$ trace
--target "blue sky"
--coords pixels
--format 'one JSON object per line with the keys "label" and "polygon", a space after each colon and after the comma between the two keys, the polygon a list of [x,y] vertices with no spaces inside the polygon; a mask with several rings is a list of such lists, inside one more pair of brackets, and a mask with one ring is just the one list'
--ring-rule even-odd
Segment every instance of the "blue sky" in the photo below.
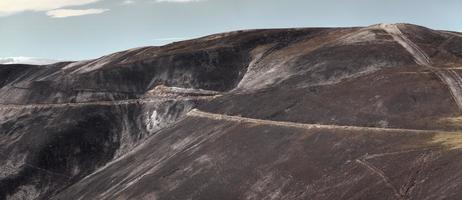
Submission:
{"label": "blue sky", "polygon": [[383,22],[388,23],[403,22],[421,25],[436,29],[442,29],[462,32],[462,0],[320,0],[316,1],[312,0],[0,0],[0,57],[29,56],[65,60],[75,60],[95,58],[114,52],[130,48],[142,46],[160,45],[179,40],[202,36],[214,33],[243,29],[266,28],[299,27],[365,26]]}

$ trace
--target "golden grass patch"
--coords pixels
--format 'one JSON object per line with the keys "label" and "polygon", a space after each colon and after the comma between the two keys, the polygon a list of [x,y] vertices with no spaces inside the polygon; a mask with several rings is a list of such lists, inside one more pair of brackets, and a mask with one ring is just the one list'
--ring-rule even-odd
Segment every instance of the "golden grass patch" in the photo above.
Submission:
{"label": "golden grass patch", "polygon": [[443,118],[438,120],[438,123],[444,125],[455,127],[462,127],[462,116],[458,116],[460,117],[449,117]]}
{"label": "golden grass patch", "polygon": [[439,133],[434,135],[431,141],[431,143],[436,144],[434,143],[442,145],[447,148],[451,150],[460,149],[462,149],[462,132],[459,133],[461,134],[455,133]]}

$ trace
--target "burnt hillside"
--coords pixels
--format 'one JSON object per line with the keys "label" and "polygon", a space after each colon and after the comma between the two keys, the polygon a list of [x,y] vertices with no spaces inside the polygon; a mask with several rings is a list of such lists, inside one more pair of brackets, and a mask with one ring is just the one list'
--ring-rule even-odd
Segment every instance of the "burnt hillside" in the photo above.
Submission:
{"label": "burnt hillside", "polygon": [[143,47],[115,53],[97,59],[40,66],[28,65],[0,65],[0,193],[1,199],[317,199],[462,199],[462,178],[460,174],[462,145],[462,33],[434,30],[410,24],[379,24],[367,27],[339,28],[312,28],[239,31],[208,36],[158,47]]}

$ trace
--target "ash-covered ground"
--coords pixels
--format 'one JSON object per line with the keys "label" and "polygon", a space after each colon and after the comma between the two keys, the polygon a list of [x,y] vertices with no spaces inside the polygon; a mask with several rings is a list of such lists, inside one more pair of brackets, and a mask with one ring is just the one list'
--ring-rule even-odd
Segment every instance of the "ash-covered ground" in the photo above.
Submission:
{"label": "ash-covered ground", "polygon": [[0,199],[275,199],[417,199],[462,199],[462,105],[462,33],[436,30],[409,24],[380,24],[367,27],[251,30],[218,34],[159,47],[142,47],[112,54],[93,60],[57,63],[49,65],[0,65]]}

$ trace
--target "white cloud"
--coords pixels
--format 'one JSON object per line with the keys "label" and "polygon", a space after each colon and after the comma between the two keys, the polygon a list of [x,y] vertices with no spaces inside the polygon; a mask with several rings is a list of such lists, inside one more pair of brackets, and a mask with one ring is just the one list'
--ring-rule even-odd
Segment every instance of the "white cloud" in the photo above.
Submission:
{"label": "white cloud", "polygon": [[21,64],[40,65],[46,65],[56,63],[60,61],[55,60],[39,58],[25,57],[8,57],[6,58],[0,58],[0,64]]}
{"label": "white cloud", "polygon": [[47,12],[46,14],[51,17],[54,18],[59,18],[72,17],[85,15],[100,14],[105,12],[109,10],[110,9],[87,9],[83,10],[71,9],[59,9],[55,10],[52,10]]}
{"label": "white cloud", "polygon": [[0,0],[0,16],[4,16],[13,14],[26,11],[46,11],[72,6],[78,6],[93,3],[100,1],[101,0]]}
{"label": "white cloud", "polygon": [[196,2],[203,1],[205,0],[157,0],[155,2],[161,3],[164,2],[181,3]]}
{"label": "white cloud", "polygon": [[125,0],[121,3],[119,4],[124,5],[128,5],[133,4],[136,2],[133,0]]}

